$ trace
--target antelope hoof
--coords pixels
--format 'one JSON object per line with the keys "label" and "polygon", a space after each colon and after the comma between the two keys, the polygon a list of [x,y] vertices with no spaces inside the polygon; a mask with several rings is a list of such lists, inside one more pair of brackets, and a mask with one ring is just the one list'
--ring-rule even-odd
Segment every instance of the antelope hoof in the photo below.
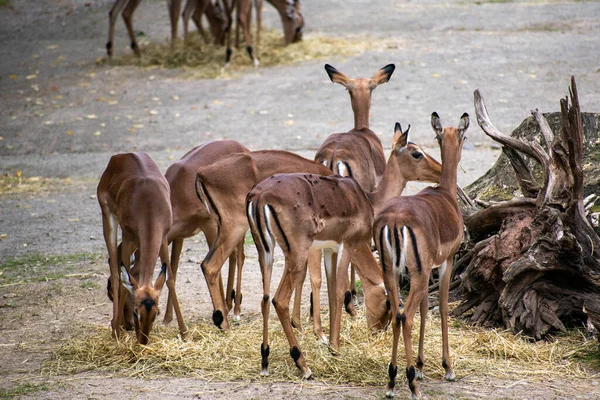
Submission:
{"label": "antelope hoof", "polygon": [[424,377],[423,372],[422,370],[417,369],[416,372],[415,376],[417,380],[423,380]]}
{"label": "antelope hoof", "polygon": [[308,380],[312,378],[312,371],[307,366],[306,370],[303,371],[303,377],[301,377],[305,380]]}
{"label": "antelope hoof", "polygon": [[454,372],[450,371],[451,372],[446,372],[445,377],[446,380],[449,381],[453,382],[457,380],[455,375]]}
{"label": "antelope hoof", "polygon": [[386,398],[394,398],[395,395],[393,389],[389,389],[386,394]]}
{"label": "antelope hoof", "polygon": [[235,315],[234,313],[233,320],[236,323],[240,323],[241,319],[241,316],[239,315]]}
{"label": "antelope hoof", "polygon": [[259,60],[258,59],[254,59],[253,62],[253,64],[254,68],[258,68],[260,64]]}
{"label": "antelope hoof", "polygon": [[268,369],[263,369],[262,371],[261,369],[260,376],[269,376],[269,372]]}

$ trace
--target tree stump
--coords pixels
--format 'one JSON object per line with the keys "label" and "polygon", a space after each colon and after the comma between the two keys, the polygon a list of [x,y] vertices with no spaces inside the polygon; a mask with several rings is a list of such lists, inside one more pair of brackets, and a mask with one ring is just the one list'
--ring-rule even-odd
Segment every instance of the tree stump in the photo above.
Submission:
{"label": "tree stump", "polygon": [[[551,129],[547,119],[537,110],[531,112],[542,135],[533,140],[505,135],[496,129],[491,121],[480,93],[475,90],[475,106],[478,123],[488,136],[503,146],[503,156],[490,171],[468,189],[470,194],[492,192],[505,201],[491,203],[477,200],[477,206],[471,202],[463,211],[470,239],[464,254],[455,264],[455,272],[460,273],[460,289],[464,294],[464,301],[453,311],[453,315],[469,315],[473,322],[484,325],[501,324],[515,332],[520,332],[539,340],[552,331],[564,331],[567,326],[579,326],[586,324],[590,327],[600,328],[600,238],[585,214],[584,193],[598,191],[600,174],[593,174],[584,192],[583,170],[590,166],[583,163],[584,146],[583,125],[574,77],[571,78],[570,98],[561,99],[561,112],[553,117],[555,129]],[[586,124],[594,126],[598,136],[598,119],[586,114]],[[517,179],[505,179],[509,164]],[[523,196],[514,196],[514,192],[520,192]]]}

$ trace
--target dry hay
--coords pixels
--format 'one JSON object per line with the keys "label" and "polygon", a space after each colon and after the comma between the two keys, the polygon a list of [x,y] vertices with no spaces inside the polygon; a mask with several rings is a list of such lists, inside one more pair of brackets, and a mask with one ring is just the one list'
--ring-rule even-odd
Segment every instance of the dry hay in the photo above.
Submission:
{"label": "dry hay", "polygon": [[[133,377],[184,376],[217,381],[301,381],[301,375],[290,357],[288,345],[279,322],[272,318],[270,325],[270,377],[260,377],[260,345],[262,341],[262,317],[255,315],[232,327],[231,334],[223,334],[207,320],[190,328],[191,340],[186,342],[178,340],[176,328],[157,327],[152,334],[150,344],[146,346],[136,345],[133,333],[124,335],[118,343],[111,338],[109,330],[105,328],[93,328],[89,333],[64,343],[44,365],[43,374],[66,374],[94,370]],[[573,332],[550,341],[533,343],[520,336],[497,330],[460,326],[457,320],[450,329],[450,344],[458,379],[468,376],[472,379],[489,377],[513,379],[516,375],[521,379],[532,381],[550,378],[588,378],[599,375],[582,358],[598,357],[598,344],[594,341],[586,341],[581,333]],[[317,341],[307,321],[304,333],[296,332],[302,349],[315,379],[331,384],[347,384],[359,386],[383,386],[387,380],[387,367],[391,352],[391,329],[377,334],[370,333],[362,316],[352,320],[345,316],[342,325],[342,347],[338,356],[332,356],[328,349]],[[425,344],[425,374],[434,379],[442,379],[444,372],[441,366],[441,335],[439,315],[429,316]],[[419,324],[416,317],[412,344],[416,353]],[[400,341],[398,364],[404,366],[403,346]]]}
{"label": "dry hay", "polygon": [[7,195],[11,194],[24,195],[46,195],[50,193],[61,192],[75,185],[85,185],[90,183],[89,180],[81,179],[74,180],[71,178],[53,178],[36,176],[28,177],[23,176],[22,171],[17,171],[13,174],[0,175],[0,194]]}
{"label": "dry hay", "polygon": [[[235,76],[253,69],[252,62],[246,52],[243,40],[239,49],[233,49],[231,64],[227,69],[223,68],[225,61],[225,47],[206,43],[198,34],[192,34],[186,47],[180,39],[176,44],[175,48],[171,50],[169,42],[155,43],[141,41],[140,46],[142,54],[141,59],[131,53],[115,57],[109,62],[113,65],[128,65],[145,67],[184,68],[189,74],[191,78],[226,78]],[[389,47],[398,48],[398,43],[387,40],[367,38],[338,38],[316,35],[305,35],[303,41],[284,46],[281,32],[277,30],[262,30],[261,35],[261,44],[259,50],[259,58],[261,67],[267,67],[293,64],[309,60],[320,59],[329,59],[336,56],[352,56],[360,54],[368,50],[382,50]],[[97,63],[105,63],[107,59],[101,58]]]}

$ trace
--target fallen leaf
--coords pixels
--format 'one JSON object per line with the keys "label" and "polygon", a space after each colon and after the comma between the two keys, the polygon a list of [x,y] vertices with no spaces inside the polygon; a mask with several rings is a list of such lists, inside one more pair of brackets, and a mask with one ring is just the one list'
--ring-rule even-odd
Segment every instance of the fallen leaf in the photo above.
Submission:
{"label": "fallen leaf", "polygon": [[35,74],[30,74],[32,75],[27,75],[26,78],[27,80],[36,79],[37,77],[37,75]]}
{"label": "fallen leaf", "polygon": [[84,118],[89,119],[96,119],[98,118],[97,115],[93,114],[89,114],[89,115],[84,116]]}
{"label": "fallen leaf", "polygon": [[294,121],[292,120],[287,120],[283,123],[287,126],[290,126],[294,124]]}
{"label": "fallen leaf", "polygon": [[5,233],[1,234],[0,235],[0,240],[1,240],[5,239],[8,235]]}
{"label": "fallen leaf", "polygon": [[435,78],[439,78],[440,76],[440,74],[438,73],[432,73],[432,77]]}
{"label": "fallen leaf", "polygon": [[136,129],[134,128],[130,128],[129,127],[128,132],[133,133],[137,132],[136,131]]}
{"label": "fallen leaf", "polygon": [[179,96],[175,95],[173,95],[172,98],[174,100],[179,100]]}
{"label": "fallen leaf", "polygon": [[53,91],[58,91],[58,88],[56,86],[52,86],[51,89]]}
{"label": "fallen leaf", "polygon": [[92,72],[90,73],[89,74],[90,77],[95,77],[96,75],[96,73],[94,72]]}
{"label": "fallen leaf", "polygon": [[152,115],[157,115],[158,113],[159,112],[155,110],[151,110],[148,112]]}
{"label": "fallen leaf", "polygon": [[39,85],[35,84],[34,84],[30,86],[32,87],[31,88],[35,91],[39,91]]}
{"label": "fallen leaf", "polygon": [[95,131],[93,134],[93,136],[100,136],[101,134],[101,132],[99,131]]}
{"label": "fallen leaf", "polygon": [[50,45],[46,46],[46,49],[55,49],[59,47],[58,45],[54,44],[55,45]]}
{"label": "fallen leaf", "polygon": [[67,218],[68,222],[79,222],[79,218],[68,218],[68,220]]}
{"label": "fallen leaf", "polygon": [[175,113],[175,117],[178,118],[180,117],[180,113]]}
{"label": "fallen leaf", "polygon": [[52,125],[53,123],[53,121],[49,120],[50,121],[45,121],[44,124],[47,125]]}
{"label": "fallen leaf", "polygon": [[110,105],[114,105],[118,104],[118,101],[116,100],[109,100],[107,104]]}
{"label": "fallen leaf", "polygon": [[144,128],[144,125],[142,124],[135,124],[134,123],[133,128],[140,129]]}
{"label": "fallen leaf", "polygon": [[11,74],[10,76],[9,74],[9,79],[14,80],[18,79],[17,78],[17,75],[13,74]]}
{"label": "fallen leaf", "polygon": [[218,105],[224,104],[223,103],[223,102],[219,100],[215,100],[214,99],[213,104]]}
{"label": "fallen leaf", "polygon": [[157,97],[152,97],[152,100],[156,102],[160,101],[161,100]]}
{"label": "fallen leaf", "polygon": [[67,131],[66,134],[68,135],[72,135],[75,133],[72,131]]}

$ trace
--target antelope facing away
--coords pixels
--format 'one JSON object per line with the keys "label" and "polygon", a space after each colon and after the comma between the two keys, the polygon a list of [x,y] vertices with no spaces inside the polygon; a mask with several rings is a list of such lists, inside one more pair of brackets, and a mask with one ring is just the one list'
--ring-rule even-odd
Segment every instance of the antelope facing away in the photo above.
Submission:
{"label": "antelope facing away", "polygon": [[[427,187],[414,196],[396,197],[387,202],[381,211],[376,217],[373,229],[373,238],[380,256],[388,298],[391,305],[393,334],[392,355],[388,370],[389,377],[387,397],[393,397],[397,371],[397,347],[401,327],[407,363],[406,374],[412,398],[420,398],[420,393],[416,379],[422,378],[425,321],[428,310],[428,282],[432,269],[440,267],[439,305],[442,324],[442,340],[443,344],[442,365],[446,372],[444,377],[448,380],[455,379],[449,352],[448,335],[448,306],[449,286],[454,256],[461,243],[463,235],[463,223],[462,214],[456,200],[457,190],[457,168],[461,157],[462,145],[465,138],[464,134],[469,125],[469,117],[466,113],[462,115],[458,128],[448,127],[442,128],[438,114],[434,112],[431,117],[431,124],[441,148],[442,170],[438,187]],[[419,353],[415,369],[412,353],[411,334],[416,308],[420,309],[421,320],[419,346]],[[410,291],[402,313],[399,307],[398,287],[400,277],[408,270],[410,278]]]}
{"label": "antelope facing away", "polygon": [[[276,150],[266,150],[240,154],[233,154],[197,171],[196,189],[199,197],[218,227],[216,238],[202,263],[202,269],[208,285],[214,307],[213,320],[216,326],[227,332],[230,328],[227,318],[228,309],[225,304],[223,289],[219,279],[219,273],[224,262],[244,237],[249,227],[245,209],[246,196],[256,184],[276,173],[286,173],[303,172],[324,175],[332,175],[331,171],[325,166],[292,153]],[[386,325],[389,320],[389,312],[385,304],[386,300],[381,270],[375,261],[374,265],[367,265],[358,273],[371,278],[364,280],[363,286],[367,308],[367,323],[371,326]],[[268,298],[263,301],[263,308],[268,301]]]}
{"label": "antelope facing away", "polygon": [[[141,55],[134,31],[132,18],[135,10],[142,0],[116,0],[109,13],[109,29],[108,40],[106,47],[108,56],[111,57],[113,53],[113,45],[115,25],[117,18],[121,13],[131,41],[131,49],[137,56]],[[167,0],[168,7],[171,25],[171,47],[173,47],[177,37],[178,21],[181,5],[181,0]]]}
{"label": "antelope facing away", "polygon": [[[182,158],[167,169],[165,175],[170,187],[170,199],[172,207],[173,222],[167,237],[168,243],[172,243],[171,256],[171,266],[173,273],[173,278],[175,282],[184,239],[193,236],[201,230],[204,234],[208,244],[213,243],[217,235],[218,226],[210,216],[207,209],[198,199],[195,188],[196,175],[199,168],[210,165],[222,158],[237,153],[246,153],[250,151],[239,143],[232,140],[221,140],[204,144],[189,151]],[[240,316],[241,296],[241,272],[244,260],[243,239],[233,251],[229,260],[229,277],[227,285],[227,306],[231,310],[233,299],[237,296],[235,315]],[[164,318],[164,323],[169,323],[172,319],[172,304],[169,298]],[[233,288],[233,286],[237,264],[237,293]]]}
{"label": "antelope facing away", "polygon": [[[362,189],[368,192],[372,192],[381,179],[386,165],[386,160],[381,141],[377,135],[369,128],[369,115],[372,93],[374,89],[380,85],[389,81],[395,69],[395,64],[389,64],[378,70],[372,78],[350,78],[329,64],[325,64],[325,69],[332,82],[340,84],[346,88],[350,96],[354,119],[354,128],[344,133],[335,133],[329,136],[316,152],[315,161],[323,164],[340,176],[350,176],[356,179]],[[319,287],[320,289],[320,269],[312,272],[310,277],[317,280],[316,284],[312,284],[312,314],[317,336],[321,336]],[[296,289],[292,321],[294,326],[300,326],[300,302],[302,290],[302,285]],[[350,277],[350,288],[352,297],[356,297],[355,267],[352,263]],[[349,297],[345,301],[346,310],[352,315],[356,314]]]}
{"label": "antelope facing away", "polygon": [[[180,309],[176,294],[174,276],[171,270],[168,251],[167,234],[171,226],[172,219],[169,188],[169,184],[154,162],[144,153],[126,153],[112,156],[98,184],[97,197],[102,211],[103,229],[104,236],[109,255],[110,275],[113,306],[112,333],[117,338],[119,328],[123,323],[123,308],[126,301],[126,288],[134,298],[133,314],[137,339],[140,344],[147,344],[150,332],[158,311],[158,301],[161,290],[166,281],[169,292],[169,297],[173,303],[182,337],[186,337],[187,331]],[[135,262],[139,280],[130,275],[130,257],[135,250],[139,250],[139,259]],[[152,280],[156,262],[159,256],[163,267],[153,286]],[[119,225],[121,229],[122,239],[119,256],[117,242]],[[123,261],[120,268],[117,260]]]}
{"label": "antelope facing away", "polygon": [[277,242],[285,255],[284,272],[272,301],[289,343],[291,356],[305,378],[311,377],[311,373],[293,332],[289,311],[289,305],[292,292],[302,278],[307,264],[311,248],[323,249],[325,254],[325,267],[328,289],[330,321],[330,347],[335,351],[339,348],[342,298],[347,285],[349,263],[356,254],[362,255],[360,266],[364,275],[377,274],[377,262],[370,250],[374,213],[378,212],[386,200],[399,195],[409,180],[439,181],[441,169],[440,164],[408,140],[408,130],[404,133],[397,122],[391,153],[381,183],[373,193],[366,193],[353,177],[323,176],[305,173],[287,174],[278,174],[257,184],[247,196],[247,214],[252,234],[258,251],[263,279],[263,342],[261,346],[262,364],[262,374],[268,374],[268,358],[270,351],[268,341],[268,322],[270,287],[274,247]]}

